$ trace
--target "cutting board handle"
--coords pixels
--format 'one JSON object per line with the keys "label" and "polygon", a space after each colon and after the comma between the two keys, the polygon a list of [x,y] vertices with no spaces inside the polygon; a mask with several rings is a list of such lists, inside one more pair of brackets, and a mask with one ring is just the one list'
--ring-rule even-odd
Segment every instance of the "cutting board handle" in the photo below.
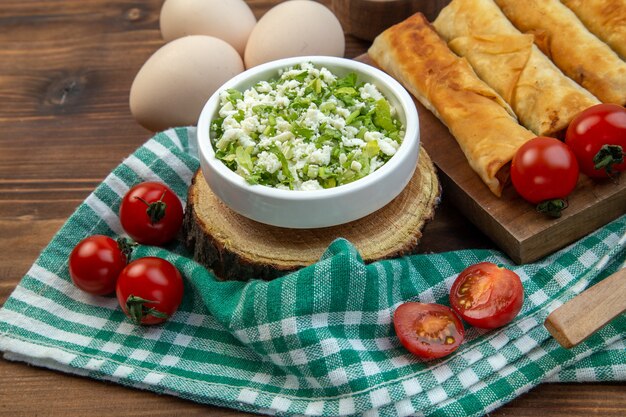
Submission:
{"label": "cutting board handle", "polygon": [[564,347],[569,349],[579,344],[614,318],[626,310],[626,268],[622,268],[599,283],[591,287],[553,311],[547,318],[544,325],[556,340]]}

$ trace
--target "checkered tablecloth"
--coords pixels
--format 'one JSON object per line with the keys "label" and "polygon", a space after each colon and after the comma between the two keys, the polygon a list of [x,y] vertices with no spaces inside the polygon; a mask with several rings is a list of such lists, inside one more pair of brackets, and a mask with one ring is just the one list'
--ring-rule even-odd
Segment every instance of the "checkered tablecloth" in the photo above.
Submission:
{"label": "checkered tablecloth", "polygon": [[[572,351],[561,348],[541,325],[548,313],[590,285],[613,272],[626,258],[617,242],[626,229],[625,215],[576,243],[536,263],[517,267],[498,251],[469,250],[404,257],[365,265],[351,243],[341,239],[332,243],[318,263],[274,281],[220,282],[208,271],[194,262],[179,242],[165,248],[140,246],[132,257],[155,255],[172,261],[185,276],[185,296],[179,311],[162,326],[136,327],[122,313],[115,298],[91,296],[75,288],[69,280],[67,258],[74,245],[89,234],[123,235],[117,214],[121,198],[131,186],[145,180],[165,181],[183,201],[191,178],[198,166],[194,148],[194,129],[181,128],[157,134],[115,169],[73,214],[36,261],[0,311],[0,347],[6,358],[202,402],[257,413],[284,415],[479,416],[495,408],[544,381],[626,381],[625,320],[624,314]],[[400,303],[410,300],[448,304],[448,290],[459,271],[481,260],[506,265],[519,274],[524,284],[526,300],[519,316],[505,328],[489,331],[467,328],[467,339],[455,354],[437,361],[423,362],[402,349],[394,333],[391,314]],[[606,253],[612,254],[610,260],[598,274],[584,275]]]}

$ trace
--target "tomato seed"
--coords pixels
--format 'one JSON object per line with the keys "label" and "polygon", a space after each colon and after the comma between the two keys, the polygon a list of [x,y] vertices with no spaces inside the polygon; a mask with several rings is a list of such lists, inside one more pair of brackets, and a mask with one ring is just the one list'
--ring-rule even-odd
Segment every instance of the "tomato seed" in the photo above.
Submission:
{"label": "tomato seed", "polygon": [[445,344],[453,344],[455,341],[454,337],[450,336],[447,336],[445,340]]}

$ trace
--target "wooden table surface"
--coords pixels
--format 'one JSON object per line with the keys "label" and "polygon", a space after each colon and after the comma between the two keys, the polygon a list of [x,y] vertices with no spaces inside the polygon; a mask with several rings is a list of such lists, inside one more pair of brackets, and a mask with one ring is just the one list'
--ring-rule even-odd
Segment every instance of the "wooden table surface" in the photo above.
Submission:
{"label": "wooden table surface", "polygon": [[[150,137],[151,133],[134,122],[128,108],[128,93],[134,76],[146,59],[162,44],[158,27],[159,11],[163,0],[3,0],[0,4],[0,254],[0,306],[5,301],[37,256],[75,208],[122,159]],[[176,398],[2,360],[0,364],[0,415],[5,416],[96,416],[246,415],[232,410],[212,408]],[[544,384],[490,414],[494,416],[535,416],[539,413],[552,416],[626,416],[626,384]],[[427,226],[421,246],[423,252],[474,247],[493,247],[492,243],[474,228],[468,225],[452,206],[447,205],[445,197],[434,221]],[[355,57],[366,51],[369,43],[347,36],[346,57]],[[258,18],[280,0],[247,0]]]}

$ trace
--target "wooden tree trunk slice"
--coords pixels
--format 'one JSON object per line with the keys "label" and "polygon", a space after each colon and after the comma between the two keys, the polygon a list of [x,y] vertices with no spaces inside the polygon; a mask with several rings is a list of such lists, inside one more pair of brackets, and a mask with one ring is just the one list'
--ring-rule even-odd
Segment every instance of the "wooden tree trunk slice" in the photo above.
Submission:
{"label": "wooden tree trunk slice", "polygon": [[271,279],[316,262],[331,242],[337,238],[345,238],[355,245],[365,262],[414,253],[421,237],[421,231],[426,222],[432,219],[439,200],[441,188],[434,166],[426,151],[422,148],[415,173],[406,188],[391,202],[377,211],[365,217],[346,224],[331,227],[314,229],[292,229],[266,225],[247,218],[231,210],[211,191],[199,169],[195,175],[189,189],[183,229],[184,240],[197,262],[214,271],[218,278],[226,280]]}

